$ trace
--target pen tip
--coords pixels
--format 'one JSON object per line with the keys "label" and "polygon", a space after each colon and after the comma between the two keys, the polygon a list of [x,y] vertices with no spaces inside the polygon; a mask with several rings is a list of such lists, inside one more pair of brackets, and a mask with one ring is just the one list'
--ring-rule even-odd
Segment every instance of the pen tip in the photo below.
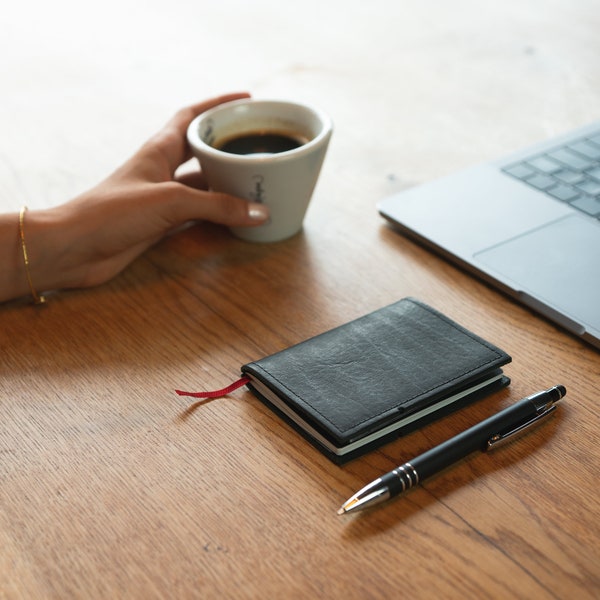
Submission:
{"label": "pen tip", "polygon": [[559,394],[560,394],[559,399],[562,399],[566,394],[567,393],[566,389],[564,385],[557,385],[556,388]]}
{"label": "pen tip", "polygon": [[343,506],[341,507],[337,510],[337,514],[339,515],[343,515],[346,512]]}

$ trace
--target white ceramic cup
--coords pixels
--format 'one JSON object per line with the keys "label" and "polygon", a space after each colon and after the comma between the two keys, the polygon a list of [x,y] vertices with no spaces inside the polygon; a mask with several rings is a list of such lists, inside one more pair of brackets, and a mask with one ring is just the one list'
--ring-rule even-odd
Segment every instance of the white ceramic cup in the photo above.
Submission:
{"label": "white ceramic cup", "polygon": [[[274,242],[289,238],[301,230],[304,218],[318,178],[332,132],[332,123],[329,117],[319,110],[302,104],[286,101],[244,99],[220,105],[201,114],[190,123],[187,135],[193,154],[198,159],[210,189],[266,204],[270,211],[270,220],[265,224],[253,227],[231,228],[233,234],[244,240],[260,242]],[[233,139],[255,134],[259,137],[267,133],[292,138],[298,147],[274,152],[267,144],[251,146],[252,153],[239,154],[219,148]]]}

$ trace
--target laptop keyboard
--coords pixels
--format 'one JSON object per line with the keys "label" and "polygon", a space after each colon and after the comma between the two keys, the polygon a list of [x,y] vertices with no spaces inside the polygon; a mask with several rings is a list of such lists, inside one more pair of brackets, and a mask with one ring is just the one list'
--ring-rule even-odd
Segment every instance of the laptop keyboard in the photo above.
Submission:
{"label": "laptop keyboard", "polygon": [[535,155],[503,168],[504,172],[547,194],[556,199],[566,203],[587,214],[600,219],[600,130],[592,134],[552,149],[544,153]]}

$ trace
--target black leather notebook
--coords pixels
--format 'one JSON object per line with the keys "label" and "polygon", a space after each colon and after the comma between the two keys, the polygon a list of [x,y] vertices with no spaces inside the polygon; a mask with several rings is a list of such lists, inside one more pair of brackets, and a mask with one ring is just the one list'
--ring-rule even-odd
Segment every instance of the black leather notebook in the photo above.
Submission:
{"label": "black leather notebook", "polygon": [[511,360],[509,355],[424,303],[411,298],[407,298],[274,354],[243,366],[242,373],[249,377],[248,388],[337,464],[341,464],[509,384],[500,367]]}

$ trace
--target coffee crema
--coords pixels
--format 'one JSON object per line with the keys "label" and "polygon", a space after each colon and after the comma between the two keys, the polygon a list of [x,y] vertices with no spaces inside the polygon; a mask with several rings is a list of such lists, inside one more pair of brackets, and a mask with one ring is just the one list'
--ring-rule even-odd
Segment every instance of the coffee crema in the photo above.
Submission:
{"label": "coffee crema", "polygon": [[240,155],[265,154],[275,154],[295,149],[305,144],[308,141],[299,136],[297,137],[292,134],[274,131],[266,131],[247,132],[239,135],[235,135],[216,142],[213,146],[217,149],[225,152]]}

